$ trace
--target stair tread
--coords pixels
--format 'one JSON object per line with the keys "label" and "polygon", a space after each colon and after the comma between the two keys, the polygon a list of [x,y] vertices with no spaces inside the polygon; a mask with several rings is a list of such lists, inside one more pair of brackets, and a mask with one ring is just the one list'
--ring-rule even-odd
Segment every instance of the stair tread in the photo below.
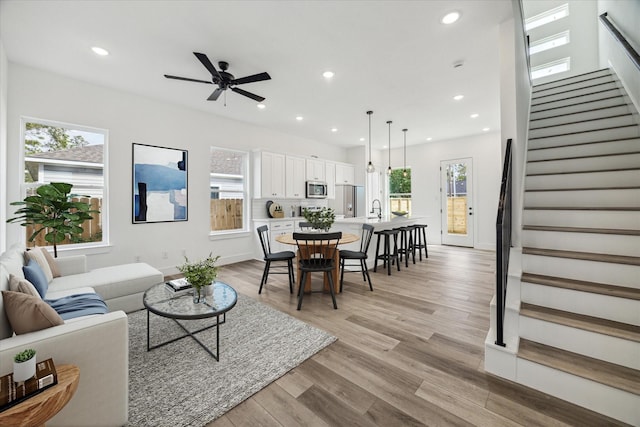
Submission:
{"label": "stair tread", "polygon": [[[579,102],[572,104],[565,105],[548,108],[532,111],[531,110],[530,115],[533,114],[545,112],[564,108],[571,107],[593,103],[610,100],[616,98],[622,98],[618,92],[614,94],[609,94],[609,96],[605,96],[601,98],[594,100]],[[611,92],[617,91],[617,89],[610,89]],[[607,92],[606,90],[602,92]]]}
{"label": "stair tread", "polygon": [[559,210],[582,211],[626,211],[624,212],[633,211],[640,211],[640,207],[603,207],[591,206],[593,207],[585,206],[526,206],[522,209],[529,210]]}
{"label": "stair tread", "polygon": [[546,366],[573,374],[581,377],[636,394],[640,394],[640,371],[607,362],[524,339],[520,339],[518,357]]}
{"label": "stair tread", "polygon": [[[535,107],[542,106],[546,104],[549,104],[581,98],[592,95],[604,94],[607,92],[616,92],[616,96],[620,96],[618,88],[612,88],[593,92],[586,94],[582,94],[560,99],[542,102],[535,104],[532,103],[531,106],[532,109]],[[569,105],[578,105],[585,102],[577,102],[573,104],[566,104]],[[531,110],[534,112],[544,111],[543,110]],[[590,101],[585,101],[588,102]]]}
{"label": "stair tread", "polygon": [[[540,100],[551,96],[555,96],[565,94],[570,94],[573,92],[579,91],[587,89],[598,89],[606,85],[610,85],[616,82],[613,81],[609,81],[592,84],[586,84],[586,85],[570,89],[562,90],[553,93],[545,94],[541,94],[538,96],[532,96],[532,105],[539,105],[537,104],[533,104],[533,101]],[[558,86],[553,89],[561,89],[566,86]],[[531,92],[534,94],[537,92]],[[569,96],[570,99],[573,96]],[[560,99],[566,99],[565,97]]]}
{"label": "stair tread", "polygon": [[[535,130],[566,126],[576,124],[585,123],[609,119],[623,117],[628,117],[633,115],[630,113],[626,113],[624,114],[620,114],[605,116],[594,118],[575,121],[567,122],[556,124],[536,127],[528,129],[531,131]],[[529,122],[534,121],[533,119]]]}
{"label": "stair tread", "polygon": [[640,257],[627,256],[621,255],[615,255],[598,253],[582,252],[562,250],[548,249],[527,247],[523,247],[522,250],[523,254],[565,258],[601,262],[620,264],[640,266]]}
{"label": "stair tread", "polygon": [[[640,189],[640,186],[610,186],[608,187],[577,187],[555,188],[529,189],[525,189],[525,192],[546,192],[569,191],[590,191],[613,190],[629,190]],[[526,175],[529,176],[538,176],[559,175],[564,173],[555,173],[553,174],[538,174]]]}
{"label": "stair tread", "polygon": [[522,303],[520,313],[521,315],[563,325],[593,332],[620,338],[640,343],[640,326],[633,325],[581,314],[574,313],[527,303]]}
{"label": "stair tread", "polygon": [[[582,114],[592,112],[624,107],[628,106],[626,103],[622,102],[622,98],[620,97],[621,101],[620,104],[613,105],[609,106],[594,108],[589,108],[584,110],[556,115],[534,119],[530,119],[529,122],[533,122],[552,119],[552,118],[556,118]],[[555,109],[564,108],[562,107],[556,107]],[[611,98],[617,98],[616,96]],[[595,102],[594,100],[590,102]]]}
{"label": "stair tread", "polygon": [[523,272],[520,278],[522,282],[532,283],[579,291],[635,300],[640,300],[640,289],[578,280],[536,274]]}
{"label": "stair tread", "polygon": [[[609,68],[602,68],[597,70],[579,74],[568,77],[534,85],[532,87],[534,92],[538,90],[548,90],[546,89],[539,89],[545,86],[556,84],[563,81],[573,79],[578,81],[575,82],[585,81],[596,78],[604,77],[609,76],[613,76]],[[597,73],[605,73],[600,76],[596,77],[589,77],[583,80],[576,80],[581,77],[585,77]],[[561,87],[562,85],[557,86]]]}
{"label": "stair tread", "polygon": [[590,130],[572,132],[550,135],[535,137],[530,137],[528,141],[534,141],[543,139],[560,137],[565,136],[582,134],[586,134],[594,132],[603,131],[607,131],[632,127],[637,127],[637,124],[628,124],[630,125],[625,125],[609,127],[594,129],[588,129]]}
{"label": "stair tread", "polygon": [[572,227],[552,226],[530,225],[524,225],[523,230],[547,231],[562,232],[586,233],[601,234],[626,235],[636,236],[640,236],[640,230],[628,229],[595,228],[581,227]]}
{"label": "stair tread", "polygon": [[548,147],[532,148],[528,148],[527,151],[531,151],[544,150],[560,148],[565,147],[578,147],[583,145],[598,144],[617,141],[623,141],[639,139],[638,135],[632,137],[622,138],[618,138],[610,140],[606,140],[592,141],[580,143],[572,144],[559,144],[554,146]]}
{"label": "stair tread", "polygon": [[[553,161],[575,160],[580,159],[590,159],[606,157],[633,155],[640,154],[640,151],[629,151],[625,152],[617,152],[613,153],[597,154],[581,156],[576,156],[557,158],[553,158],[534,160],[527,160],[527,163],[539,163]],[[615,169],[616,171],[623,170],[640,170],[640,164],[639,167],[619,169]],[[585,171],[588,172],[602,172],[608,170],[597,170],[595,171]]]}

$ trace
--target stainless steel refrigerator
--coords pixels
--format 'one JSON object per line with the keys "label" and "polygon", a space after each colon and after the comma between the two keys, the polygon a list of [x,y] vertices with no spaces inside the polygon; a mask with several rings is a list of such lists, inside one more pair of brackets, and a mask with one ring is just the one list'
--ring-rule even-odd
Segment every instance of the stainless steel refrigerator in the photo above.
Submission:
{"label": "stainless steel refrigerator", "polygon": [[365,194],[363,186],[345,185],[336,185],[336,195],[335,200],[328,200],[329,207],[333,208],[336,215],[344,215],[345,218],[354,217],[366,217],[367,213],[365,203]]}

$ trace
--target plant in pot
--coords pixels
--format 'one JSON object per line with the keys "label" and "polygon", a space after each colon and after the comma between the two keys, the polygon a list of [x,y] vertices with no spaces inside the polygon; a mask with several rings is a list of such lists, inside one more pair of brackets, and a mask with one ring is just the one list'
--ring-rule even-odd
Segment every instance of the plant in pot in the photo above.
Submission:
{"label": "plant in pot", "polygon": [[13,370],[13,382],[21,382],[33,377],[36,373],[36,351],[32,349],[26,349],[21,352],[17,353],[14,357]]}
{"label": "plant in pot", "polygon": [[55,258],[57,255],[57,244],[63,242],[68,235],[71,239],[79,237],[84,231],[81,226],[84,221],[92,219],[92,213],[99,213],[99,210],[92,210],[90,204],[80,201],[72,201],[76,197],[89,197],[71,194],[72,184],[56,182],[39,186],[36,190],[36,194],[28,196],[22,201],[9,203],[15,206],[24,206],[15,212],[16,217],[8,219],[8,223],[20,221],[22,226],[34,226],[34,231],[28,239],[31,243],[40,233],[45,232],[45,240],[53,245]]}
{"label": "plant in pot", "polygon": [[205,295],[209,293],[206,287],[211,285],[217,276],[219,267],[214,264],[221,256],[212,257],[211,252],[208,257],[200,261],[192,262],[185,256],[185,263],[177,267],[179,271],[183,273],[186,280],[190,283],[193,288],[193,302],[196,303],[204,302]]}
{"label": "plant in pot", "polygon": [[331,227],[335,220],[335,214],[332,208],[323,208],[319,211],[310,211],[305,208],[303,211],[303,215],[307,222],[309,222],[313,228],[319,230],[328,231]]}

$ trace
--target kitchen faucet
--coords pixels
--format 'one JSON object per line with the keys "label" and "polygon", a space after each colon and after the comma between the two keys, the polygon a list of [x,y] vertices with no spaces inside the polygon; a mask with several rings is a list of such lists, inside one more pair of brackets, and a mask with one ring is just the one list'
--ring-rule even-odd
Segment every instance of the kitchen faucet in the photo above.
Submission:
{"label": "kitchen faucet", "polygon": [[374,199],[372,203],[372,208],[370,213],[374,213],[376,208],[375,205],[376,202],[378,202],[378,208],[377,206],[378,212],[378,217],[380,220],[382,216],[381,207],[381,203],[379,199]]}

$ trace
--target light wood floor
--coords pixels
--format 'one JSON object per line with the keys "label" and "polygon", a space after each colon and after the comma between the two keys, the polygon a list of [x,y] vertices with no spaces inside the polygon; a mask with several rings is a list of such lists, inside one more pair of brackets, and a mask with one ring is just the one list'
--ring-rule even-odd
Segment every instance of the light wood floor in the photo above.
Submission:
{"label": "light wood floor", "polygon": [[301,311],[296,311],[296,299],[289,294],[286,275],[272,275],[262,295],[257,295],[263,262],[250,261],[223,267],[218,278],[229,283],[240,292],[335,335],[339,340],[207,426],[210,427],[239,426],[427,426],[456,425],[502,426],[591,426],[620,425],[616,421],[530,389],[491,376],[483,371],[483,343],[489,327],[489,307],[494,285],[495,259],[493,252],[430,245],[428,259],[388,276],[385,271],[371,272],[374,292],[370,291],[359,273],[346,274],[344,292],[337,297],[338,310],[332,309],[330,295],[317,293],[306,296]]}

